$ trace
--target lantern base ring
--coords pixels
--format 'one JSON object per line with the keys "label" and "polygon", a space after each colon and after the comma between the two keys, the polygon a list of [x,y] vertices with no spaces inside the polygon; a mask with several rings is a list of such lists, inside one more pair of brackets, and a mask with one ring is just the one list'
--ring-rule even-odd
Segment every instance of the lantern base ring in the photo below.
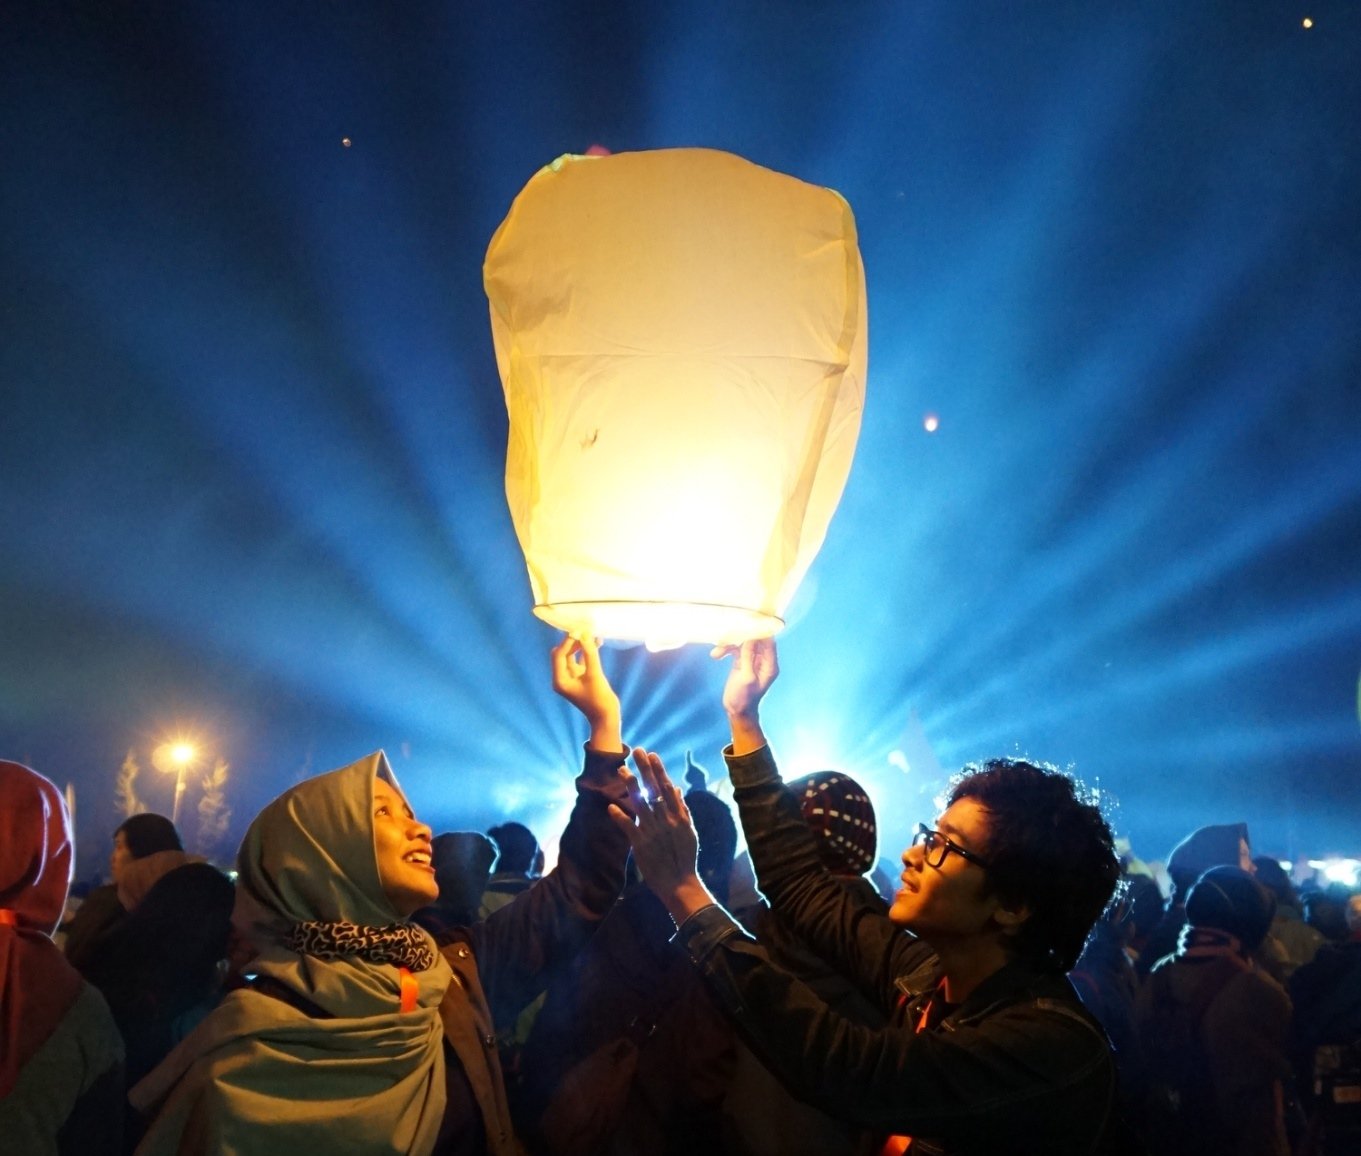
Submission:
{"label": "lantern base ring", "polygon": [[536,604],[533,611],[537,617],[575,637],[591,636],[618,641],[643,642],[652,650],[671,649],[690,642],[718,645],[736,645],[748,640],[771,637],[783,629],[785,621],[776,614],[746,606],[708,602],[657,600],[579,600]]}

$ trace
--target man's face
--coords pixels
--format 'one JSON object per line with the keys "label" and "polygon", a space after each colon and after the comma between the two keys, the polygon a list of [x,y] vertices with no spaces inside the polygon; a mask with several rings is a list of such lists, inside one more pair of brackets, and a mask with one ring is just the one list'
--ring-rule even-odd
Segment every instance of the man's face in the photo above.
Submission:
{"label": "man's face", "polygon": [[1246,839],[1240,837],[1239,846],[1239,864],[1240,869],[1251,874],[1256,874],[1256,867],[1252,860],[1251,851],[1248,843]]}
{"label": "man's face", "polygon": [[[997,930],[990,918],[1000,904],[989,892],[986,868],[954,852],[947,853],[939,868],[928,866],[926,849],[921,844],[910,846],[903,852],[902,882],[888,913],[894,923],[909,930],[938,948]],[[964,797],[951,804],[935,823],[935,829],[966,850],[985,858],[989,814],[975,799]]]}

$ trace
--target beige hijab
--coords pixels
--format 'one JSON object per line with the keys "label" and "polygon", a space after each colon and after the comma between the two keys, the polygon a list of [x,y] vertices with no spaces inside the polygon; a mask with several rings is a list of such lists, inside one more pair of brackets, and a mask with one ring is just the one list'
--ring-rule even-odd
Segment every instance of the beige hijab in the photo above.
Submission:
{"label": "beige hijab", "polygon": [[297,1156],[326,1152],[429,1153],[434,1145],[446,1104],[440,1004],[452,976],[447,963],[436,952],[434,966],[413,975],[418,985],[416,1010],[402,1013],[399,968],[352,955],[327,960],[290,950],[285,944],[291,927],[308,921],[346,921],[368,927],[384,927],[402,921],[382,890],[373,843],[373,782],[376,775],[398,787],[385,757],[380,751],[349,766],[301,783],[270,803],[251,825],[238,856],[239,881],[234,923],[260,953],[251,968],[320,1007],[333,1018],[312,1018],[277,998],[251,990],[235,991],[155,1070],[132,1090],[129,1099],[142,1112],[161,1106],[137,1154],[205,1152]]}

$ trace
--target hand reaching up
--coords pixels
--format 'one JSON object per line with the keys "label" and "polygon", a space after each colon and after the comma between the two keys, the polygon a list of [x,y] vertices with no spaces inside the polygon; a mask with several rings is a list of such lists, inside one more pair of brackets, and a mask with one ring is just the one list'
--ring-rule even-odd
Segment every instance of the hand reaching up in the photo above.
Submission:
{"label": "hand reaching up", "polygon": [[710,656],[717,659],[731,654],[735,657],[723,691],[723,705],[731,723],[735,755],[742,755],[765,745],[766,741],[759,722],[759,704],[779,673],[778,657],[774,640],[767,638],[747,641],[738,646],[715,647]]}
{"label": "hand reaching up", "polygon": [[623,751],[620,702],[603,669],[598,644],[595,639],[577,639],[567,636],[551,652],[553,690],[581,712],[592,729],[588,743],[594,749],[604,751]]}
{"label": "hand reaching up", "polygon": [[646,884],[666,906],[678,924],[695,911],[714,902],[698,878],[697,863],[698,839],[681,791],[670,781],[660,757],[641,748],[634,748],[633,760],[642,781],[625,771],[628,793],[637,820],[615,804],[609,807],[610,818],[629,838],[635,860]]}

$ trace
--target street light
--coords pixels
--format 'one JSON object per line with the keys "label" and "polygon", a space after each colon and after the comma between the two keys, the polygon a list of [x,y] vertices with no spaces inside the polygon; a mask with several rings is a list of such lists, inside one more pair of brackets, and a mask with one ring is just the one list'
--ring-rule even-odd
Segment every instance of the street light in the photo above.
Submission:
{"label": "street light", "polygon": [[171,821],[178,828],[178,820],[182,797],[186,788],[185,775],[196,759],[197,751],[193,744],[182,741],[163,744],[153,752],[152,761],[155,767],[165,773],[175,773],[176,779]]}

